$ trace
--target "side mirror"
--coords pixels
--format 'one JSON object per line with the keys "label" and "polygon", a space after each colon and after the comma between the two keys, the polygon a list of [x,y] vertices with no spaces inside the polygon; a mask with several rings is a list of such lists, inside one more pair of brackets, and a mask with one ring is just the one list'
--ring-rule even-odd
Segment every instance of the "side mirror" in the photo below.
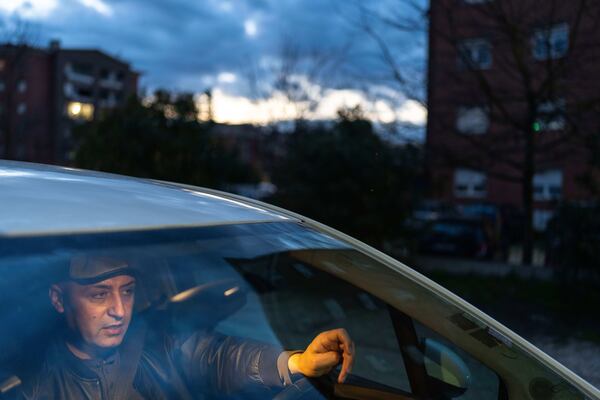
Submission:
{"label": "side mirror", "polygon": [[440,394],[445,398],[453,398],[458,397],[465,393],[469,387],[471,378],[471,373],[465,362],[452,350],[443,344],[432,339],[424,338],[421,343],[424,363],[427,374],[429,378],[429,383],[434,393]]}

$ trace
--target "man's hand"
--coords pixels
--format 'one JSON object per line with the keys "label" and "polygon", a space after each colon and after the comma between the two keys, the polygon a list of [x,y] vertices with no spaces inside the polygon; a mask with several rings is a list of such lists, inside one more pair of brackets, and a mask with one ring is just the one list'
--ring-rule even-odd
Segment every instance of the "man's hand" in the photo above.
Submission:
{"label": "man's hand", "polygon": [[288,362],[288,367],[291,373],[301,373],[308,377],[317,377],[325,374],[332,370],[335,366],[342,362],[342,367],[338,379],[338,383],[343,383],[352,368],[354,357],[354,344],[345,329],[336,329],[323,332],[316,336],[303,353],[298,353],[291,356]]}

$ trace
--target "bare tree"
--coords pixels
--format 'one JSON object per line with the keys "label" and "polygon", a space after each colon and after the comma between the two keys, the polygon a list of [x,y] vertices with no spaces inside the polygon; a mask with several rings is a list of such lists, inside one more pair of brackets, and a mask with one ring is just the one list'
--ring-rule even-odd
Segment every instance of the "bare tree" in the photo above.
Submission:
{"label": "bare tree", "polygon": [[[396,10],[414,9],[413,18],[402,14],[374,12],[362,6],[360,14],[363,22],[360,27],[375,40],[381,56],[399,85],[411,94],[405,72],[395,61],[394,45],[378,34],[377,25],[407,33],[428,25],[413,19],[417,15],[426,16],[429,22],[428,129],[427,154],[430,165],[448,169],[463,167],[484,171],[490,178],[513,183],[520,189],[522,206],[525,217],[523,232],[523,263],[531,264],[533,248],[534,175],[557,165],[570,165],[589,156],[586,149],[590,136],[598,133],[600,122],[597,116],[600,109],[600,82],[595,75],[600,62],[600,5],[597,1],[577,0],[567,2],[556,0],[501,0],[479,1],[455,0],[432,0],[427,8],[419,0],[397,0]],[[470,109],[478,109],[486,116],[485,134],[469,134],[457,121],[460,113]]]}
{"label": "bare tree", "polygon": [[299,121],[307,118],[316,111],[323,96],[323,91],[332,81],[334,74],[343,63],[349,45],[324,50],[316,48],[303,47],[289,35],[282,35],[278,51],[272,63],[260,65],[252,60],[243,69],[252,98],[259,100],[266,99],[273,96],[282,96],[293,109],[292,119]]}
{"label": "bare tree", "polygon": [[[589,135],[597,134],[599,128],[597,114],[600,103],[599,88],[594,72],[600,61],[595,55],[600,47],[600,32],[598,22],[600,6],[597,2],[578,0],[567,3],[557,0],[514,0],[492,1],[467,7],[456,0],[438,0],[436,9],[432,9],[431,42],[439,41],[435,50],[441,59],[431,60],[446,66],[435,76],[430,75],[430,107],[434,100],[440,109],[430,109],[430,132],[448,132],[446,139],[431,140],[430,150],[438,161],[446,165],[471,167],[484,171],[491,177],[517,184],[520,188],[521,202],[525,217],[523,233],[523,262],[530,265],[533,251],[534,175],[552,167],[571,165],[586,157],[586,145]],[[466,134],[456,123],[458,103],[465,106],[482,106],[490,123],[485,135]]]}
{"label": "bare tree", "polygon": [[359,0],[331,0],[336,7],[338,14],[352,27],[356,28],[360,35],[366,35],[370,40],[370,49],[357,49],[367,59],[369,67],[357,66],[354,70],[349,66],[348,74],[370,85],[380,84],[392,87],[404,94],[407,98],[418,102],[426,107],[424,60],[417,60],[412,56],[407,54],[419,46],[421,40],[424,41],[426,37],[428,8],[425,0],[397,0],[393,2],[367,2]]}

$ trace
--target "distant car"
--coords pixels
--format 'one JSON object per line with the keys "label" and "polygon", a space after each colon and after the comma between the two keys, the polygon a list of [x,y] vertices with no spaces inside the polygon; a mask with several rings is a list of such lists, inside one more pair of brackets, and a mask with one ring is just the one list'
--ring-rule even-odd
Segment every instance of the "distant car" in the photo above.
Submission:
{"label": "distant car", "polygon": [[[48,303],[48,286],[59,279],[64,266],[75,256],[92,252],[127,254],[137,272],[138,281],[133,319],[146,319],[150,328],[188,334],[200,331],[257,340],[285,349],[303,349],[316,333],[331,328],[346,328],[356,344],[354,368],[345,383],[337,383],[332,375],[313,379],[300,377],[281,390],[253,398],[296,399],[541,399],[600,399],[600,391],[507,328],[452,293],[403,264],[350,237],[294,213],[248,199],[203,188],[72,169],[11,162],[0,163],[0,399],[16,399],[51,339],[56,336],[59,319]],[[254,397],[218,391],[218,381],[185,379],[191,398],[229,399]],[[438,232],[477,231],[473,226],[448,223],[437,227]],[[215,371],[224,366],[214,363]]]}
{"label": "distant car", "polygon": [[449,217],[458,215],[457,209],[452,205],[443,201],[431,200],[424,200],[416,205],[414,209],[406,221],[406,228],[416,231],[423,229],[428,224],[440,218]]}
{"label": "distant car", "polygon": [[494,237],[486,220],[477,218],[457,217],[452,218],[441,218],[430,223],[423,233],[419,242],[419,252],[427,254],[436,254],[476,258],[489,258],[493,256],[495,249]]}

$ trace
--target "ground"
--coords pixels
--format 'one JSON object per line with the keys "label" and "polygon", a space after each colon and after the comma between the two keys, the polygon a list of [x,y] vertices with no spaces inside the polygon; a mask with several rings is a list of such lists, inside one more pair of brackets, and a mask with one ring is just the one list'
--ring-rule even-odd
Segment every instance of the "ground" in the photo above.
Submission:
{"label": "ground", "polygon": [[587,281],[568,284],[552,279],[552,274],[547,270],[540,269],[528,270],[509,267],[505,268],[498,264],[478,263],[463,260],[427,258],[423,260],[413,260],[414,265],[423,266],[421,272],[465,299],[514,331],[560,362],[595,386],[600,388],[600,321],[597,317],[600,304],[600,292],[597,282]]}

